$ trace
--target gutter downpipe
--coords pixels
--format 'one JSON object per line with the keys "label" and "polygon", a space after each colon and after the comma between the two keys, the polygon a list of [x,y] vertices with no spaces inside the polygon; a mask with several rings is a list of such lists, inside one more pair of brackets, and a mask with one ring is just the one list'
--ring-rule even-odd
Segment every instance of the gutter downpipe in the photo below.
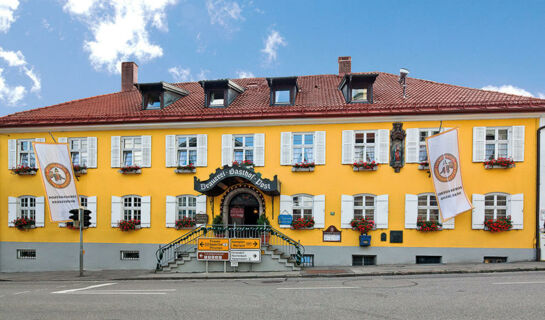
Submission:
{"label": "gutter downpipe", "polygon": [[541,159],[540,155],[541,143],[541,135],[540,137],[541,130],[545,129],[545,126],[540,126],[537,131],[537,164],[536,187],[536,261],[541,261],[541,255],[540,232],[540,220],[539,216],[540,212],[540,174],[541,176],[540,167],[540,163]]}

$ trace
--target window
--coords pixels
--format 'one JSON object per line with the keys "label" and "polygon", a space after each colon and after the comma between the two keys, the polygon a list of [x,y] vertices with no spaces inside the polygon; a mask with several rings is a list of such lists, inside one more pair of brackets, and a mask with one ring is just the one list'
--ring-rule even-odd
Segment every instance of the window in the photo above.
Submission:
{"label": "window", "polygon": [[18,160],[18,165],[22,166],[26,166],[34,168],[36,167],[36,161],[34,152],[32,146],[32,142],[36,140],[33,139],[26,139],[22,140],[17,140]]}
{"label": "window", "polygon": [[234,161],[240,162],[245,161],[252,161],[253,163],[254,158],[253,154],[254,148],[254,135],[233,135],[234,144],[233,142],[234,148]]}
{"label": "window", "polygon": [[419,132],[419,162],[429,161],[428,160],[426,145],[426,138],[439,133],[439,130],[433,129],[420,129]]}
{"label": "window", "polygon": [[485,221],[490,219],[507,218],[507,213],[508,204],[507,202],[508,198],[508,194],[502,194],[499,193],[495,194],[489,194],[485,195]]}
{"label": "window", "polygon": [[293,133],[293,163],[314,162],[314,153],[313,149],[314,143],[314,133]]}
{"label": "window", "polygon": [[376,197],[373,195],[355,195],[354,198],[354,218],[357,219],[364,218],[367,220],[375,220],[376,201]]}
{"label": "window", "polygon": [[84,207],[82,208],[87,208],[88,206],[88,200],[87,196],[80,195],[79,197],[80,201],[80,206]]}
{"label": "window", "polygon": [[121,260],[139,260],[139,251],[127,251],[123,250],[121,251],[120,252],[120,256]]}
{"label": "window", "polygon": [[177,142],[178,158],[177,156],[179,166],[185,166],[191,164],[195,165],[197,161],[197,136],[177,136]]}
{"label": "window", "polygon": [[144,109],[161,109],[161,92],[147,92],[142,95],[143,99],[143,105]]}
{"label": "window", "polygon": [[36,250],[34,249],[17,249],[17,259],[36,259]]}
{"label": "window", "polygon": [[142,215],[141,214],[141,197],[139,196],[126,196],[124,197],[123,198],[123,219],[126,220],[141,220]]}
{"label": "window", "polygon": [[500,158],[507,158],[509,154],[509,148],[510,130],[507,128],[486,128],[485,156],[486,160],[490,160]]}
{"label": "window", "polygon": [[128,166],[141,165],[143,157],[142,154],[142,137],[121,137],[122,151],[122,166]]}
{"label": "window", "polygon": [[293,196],[293,218],[294,220],[300,218],[313,217],[313,196],[307,195],[297,195]]}
{"label": "window", "polygon": [[86,167],[88,160],[88,138],[70,138],[68,141],[70,149],[70,153],[73,165],[77,165]]}
{"label": "window", "polygon": [[213,106],[223,106],[224,104],[224,91],[222,90],[220,91],[212,91],[210,94],[210,105]]}
{"label": "window", "polygon": [[373,131],[364,131],[362,132],[355,132],[354,149],[354,162],[362,161],[367,162],[375,161],[375,143],[376,133]]}
{"label": "window", "polygon": [[436,198],[434,194],[423,194],[418,196],[418,214],[417,219],[422,219],[428,221],[439,221],[439,211],[437,202]]}
{"label": "window", "polygon": [[18,198],[20,199],[20,203],[18,215],[17,217],[19,218],[23,218],[30,219],[35,221],[36,219],[36,198],[32,196],[25,196]]}
{"label": "window", "polygon": [[368,101],[367,94],[367,88],[352,88],[352,101],[355,102],[359,102]]}
{"label": "window", "polygon": [[290,98],[290,90],[275,90],[274,93],[274,104],[289,104],[291,103]]}
{"label": "window", "polygon": [[176,198],[177,202],[177,219],[179,220],[185,217],[195,219],[196,211],[196,198],[195,196],[187,195],[182,195],[184,196],[179,196]]}

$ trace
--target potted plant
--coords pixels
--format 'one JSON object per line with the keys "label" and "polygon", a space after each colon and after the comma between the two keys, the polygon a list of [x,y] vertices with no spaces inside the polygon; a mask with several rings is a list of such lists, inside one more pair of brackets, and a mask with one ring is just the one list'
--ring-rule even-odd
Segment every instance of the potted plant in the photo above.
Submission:
{"label": "potted plant", "polygon": [[374,161],[367,162],[363,161],[358,161],[353,163],[353,171],[376,171],[378,166],[376,162]]}
{"label": "potted plant", "polygon": [[364,217],[360,218],[353,218],[350,224],[351,225],[353,230],[357,230],[361,233],[359,238],[360,242],[360,246],[370,246],[371,242],[371,236],[367,234],[367,233],[375,228],[375,224],[373,220],[368,220]]}
{"label": "potted plant", "polygon": [[196,171],[195,167],[193,163],[190,163],[186,165],[179,166],[175,169],[175,173],[195,173]]}
{"label": "potted plant", "polygon": [[38,168],[24,165],[20,165],[13,169],[12,168],[12,172],[17,175],[35,175],[38,169]]}
{"label": "potted plant", "polygon": [[213,232],[216,237],[224,237],[224,234],[225,228],[223,224],[223,218],[221,214],[214,217],[212,223],[212,228]]}
{"label": "potted plant", "polygon": [[132,166],[127,166],[121,167],[119,172],[123,174],[140,174],[141,172],[141,167],[137,165],[130,165]]}
{"label": "potted plant", "polygon": [[508,217],[500,217],[496,219],[489,219],[485,220],[484,224],[485,230],[493,232],[499,232],[508,231],[512,229],[512,223],[511,216],[506,216]]}
{"label": "potted plant", "polygon": [[498,168],[505,169],[515,167],[515,164],[512,158],[499,157],[498,159],[491,159],[484,162],[484,165],[485,169],[494,169]]}
{"label": "potted plant", "polygon": [[262,226],[264,230],[261,233],[261,240],[262,244],[267,245],[269,244],[270,237],[270,233],[268,228],[265,227],[270,226],[270,223],[268,219],[264,213],[259,216],[259,217],[256,223],[257,223],[258,226]]}
{"label": "potted plant", "polygon": [[16,228],[20,230],[24,230],[28,229],[35,228],[35,220],[24,217],[22,217],[14,220],[13,223]]}
{"label": "potted plant", "polygon": [[311,229],[314,227],[315,223],[313,217],[301,217],[303,218],[299,218],[292,220],[291,227],[291,229],[297,230],[306,229]]}
{"label": "potted plant", "polygon": [[434,231],[438,231],[442,230],[442,224],[437,221],[433,219],[427,220],[423,218],[418,218],[417,223],[417,230],[420,231],[427,232]]}
{"label": "potted plant", "polygon": [[188,229],[193,228],[196,224],[195,219],[188,217],[182,217],[182,219],[176,220],[175,223],[175,227],[177,230],[184,229]]}
{"label": "potted plant", "polygon": [[131,219],[131,220],[120,220],[118,226],[121,231],[129,231],[133,230],[140,229],[140,220],[136,220]]}
{"label": "potted plant", "polygon": [[240,166],[252,168],[254,164],[252,160],[244,160],[242,161],[233,161],[232,166]]}
{"label": "potted plant", "polygon": [[305,171],[310,172],[314,171],[315,163],[313,162],[299,162],[301,163],[297,163],[293,164],[292,169],[293,172],[301,171]]}
{"label": "potted plant", "polygon": [[87,173],[87,167],[83,165],[74,165],[73,168],[74,174],[77,176],[79,176]]}

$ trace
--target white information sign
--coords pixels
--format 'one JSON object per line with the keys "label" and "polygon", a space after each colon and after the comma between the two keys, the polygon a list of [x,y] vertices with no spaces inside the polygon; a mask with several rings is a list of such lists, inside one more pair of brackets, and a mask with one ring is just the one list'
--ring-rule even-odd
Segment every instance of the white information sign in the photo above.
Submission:
{"label": "white information sign", "polygon": [[230,254],[231,252],[230,261],[235,262],[242,262],[257,263],[261,262],[261,251],[259,250],[232,250],[231,249]]}

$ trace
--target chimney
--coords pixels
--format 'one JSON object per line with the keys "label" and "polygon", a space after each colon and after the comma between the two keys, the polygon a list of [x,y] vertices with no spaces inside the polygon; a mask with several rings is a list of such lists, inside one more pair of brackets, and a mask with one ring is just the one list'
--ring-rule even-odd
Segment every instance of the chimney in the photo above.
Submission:
{"label": "chimney", "polygon": [[134,89],[135,88],[134,83],[135,85],[138,81],[138,66],[136,63],[132,62],[122,62],[121,71],[121,91],[130,91]]}
{"label": "chimney", "polygon": [[349,56],[341,56],[343,57],[338,57],[339,71],[339,75],[342,76],[348,73],[348,74],[351,73],[351,57]]}

